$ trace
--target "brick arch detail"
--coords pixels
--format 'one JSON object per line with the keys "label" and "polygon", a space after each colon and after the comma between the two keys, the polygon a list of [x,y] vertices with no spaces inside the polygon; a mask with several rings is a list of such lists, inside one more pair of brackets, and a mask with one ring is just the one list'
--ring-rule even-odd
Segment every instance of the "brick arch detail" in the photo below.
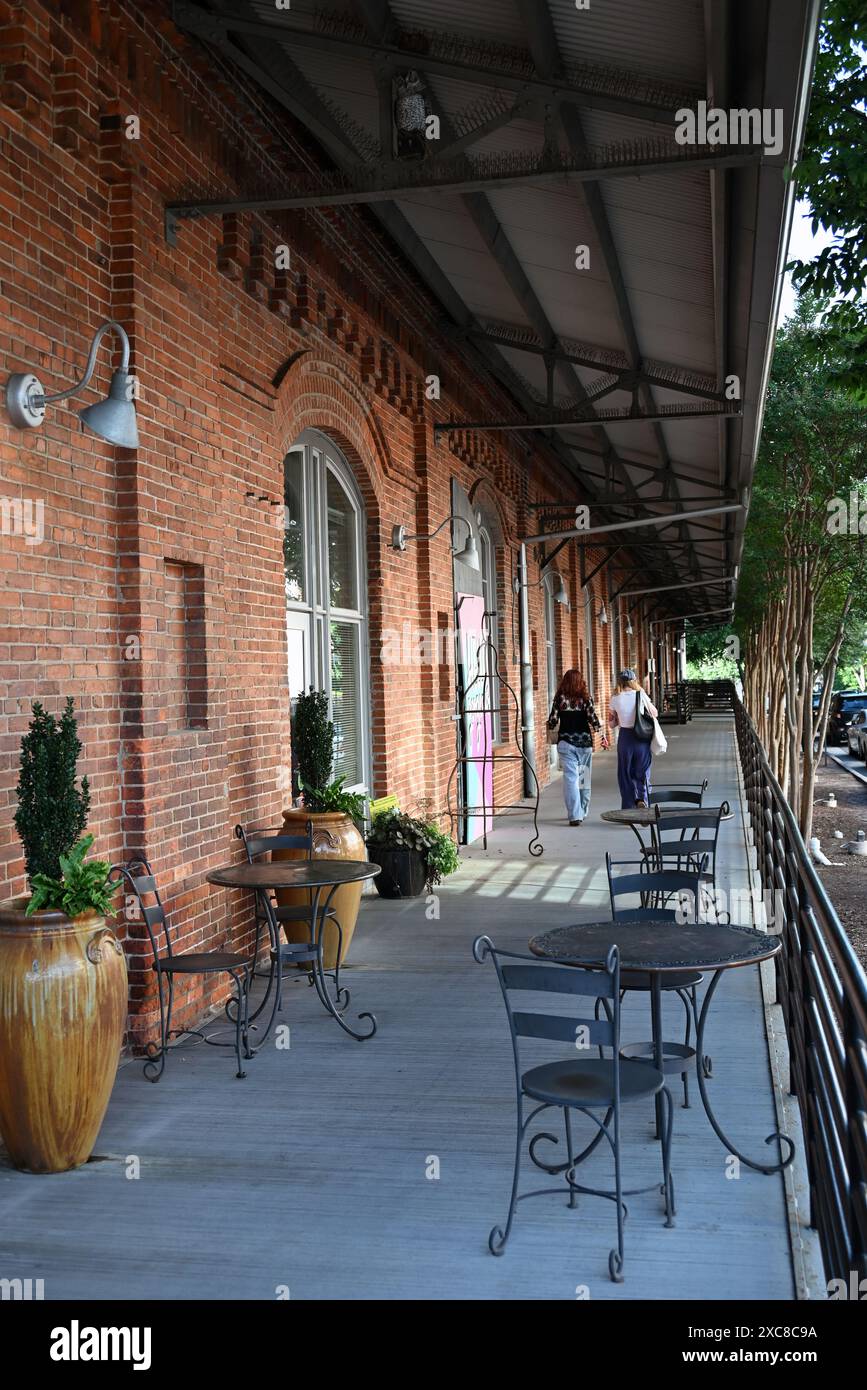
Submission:
{"label": "brick arch detail", "polygon": [[315,429],[333,439],[350,465],[362,494],[369,521],[375,521],[378,528],[383,477],[391,477],[395,470],[389,447],[370,400],[361,383],[338,359],[327,354],[306,353],[294,359],[277,393],[275,431],[283,455],[305,429]]}

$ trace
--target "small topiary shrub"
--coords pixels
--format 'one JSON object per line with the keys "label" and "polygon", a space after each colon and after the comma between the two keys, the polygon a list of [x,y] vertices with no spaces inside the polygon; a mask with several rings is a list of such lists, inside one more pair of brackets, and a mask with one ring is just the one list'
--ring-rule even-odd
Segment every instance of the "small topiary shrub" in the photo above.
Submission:
{"label": "small topiary shrub", "polygon": [[77,786],[76,765],[81,748],[72,701],[69,697],[59,722],[36,701],[32,707],[32,720],[21,744],[20,771],[17,787],[18,807],[13,821],[23,846],[27,873],[32,883],[39,874],[56,881],[62,877],[61,857],[69,854],[84,830],[90,805],[90,795],[87,777]]}

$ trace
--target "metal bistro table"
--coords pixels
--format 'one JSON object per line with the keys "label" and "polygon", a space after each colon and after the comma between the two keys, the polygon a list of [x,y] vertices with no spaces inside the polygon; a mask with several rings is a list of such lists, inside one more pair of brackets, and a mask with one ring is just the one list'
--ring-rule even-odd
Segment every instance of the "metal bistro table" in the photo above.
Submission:
{"label": "metal bistro table", "polygon": [[[258,895],[269,926],[272,950],[277,976],[273,1007],[263,1039],[267,1037],[281,1002],[282,960],[310,961],[312,981],[322,1004],[345,1032],[360,1042],[374,1036],[377,1026],[375,1016],[367,1011],[358,1015],[359,1020],[368,1018],[372,1026],[364,1033],[354,1031],[344,1020],[342,1013],[349,1001],[349,992],[341,988],[336,976],[337,1002],[332,999],[327,987],[321,949],[322,935],[327,913],[335,893],[341,885],[373,879],[380,871],[380,866],[369,862],[320,859],[311,861],[238,864],[224,867],[206,874],[207,882],[218,886],[251,890]],[[270,898],[270,891],[285,888],[309,889],[311,893],[312,936],[308,946],[285,943]]]}
{"label": "metal bistro table", "polygon": [[[781,950],[781,940],[751,928],[732,924],[700,923],[679,924],[668,919],[652,919],[638,922],[608,920],[561,927],[530,939],[529,950],[536,955],[557,962],[592,968],[604,966],[612,945],[618,945],[622,972],[643,972],[650,976],[653,1062],[660,1071],[665,1071],[661,1014],[662,977],[667,973],[688,970],[713,971],[713,977],[705,993],[697,1023],[696,1058],[704,1056],[704,1037],[708,1012],[718,984],[726,970],[754,964],[773,957]],[[789,1166],[796,1150],[790,1137],[775,1131],[765,1141],[789,1146],[778,1163],[762,1163],[744,1156],[726,1137],[712,1110],[701,1064],[695,1066],[702,1102],[710,1124],[727,1151],[749,1167],[765,1173],[776,1173]]]}
{"label": "metal bistro table", "polygon": [[[664,828],[661,823],[669,816],[681,816],[689,814],[691,810],[702,809],[697,807],[652,804],[647,807],[619,808],[606,811],[601,814],[601,820],[608,824],[627,826],[632,829],[643,849],[645,847],[641,835],[641,829],[646,828],[650,830],[651,845],[659,852],[659,843],[657,835],[658,830]],[[730,811],[720,817],[723,822],[734,818],[734,813]]]}

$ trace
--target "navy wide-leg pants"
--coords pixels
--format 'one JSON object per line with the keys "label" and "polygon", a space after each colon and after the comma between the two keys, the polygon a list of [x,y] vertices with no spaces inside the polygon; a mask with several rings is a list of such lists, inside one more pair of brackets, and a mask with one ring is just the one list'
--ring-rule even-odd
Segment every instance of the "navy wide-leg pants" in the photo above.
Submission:
{"label": "navy wide-leg pants", "polygon": [[618,778],[622,810],[634,807],[637,801],[642,800],[649,804],[650,790],[650,772],[652,760],[650,743],[637,740],[631,728],[620,728],[618,734]]}

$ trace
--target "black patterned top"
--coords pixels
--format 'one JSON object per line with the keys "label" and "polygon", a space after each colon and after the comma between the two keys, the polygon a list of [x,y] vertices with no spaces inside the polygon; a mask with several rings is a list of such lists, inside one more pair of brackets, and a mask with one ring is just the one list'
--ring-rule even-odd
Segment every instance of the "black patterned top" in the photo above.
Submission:
{"label": "black patterned top", "polygon": [[559,719],[559,741],[568,743],[576,747],[593,747],[593,731],[599,732],[601,726],[591,698],[570,703],[562,696],[554,700],[548,722],[548,727],[553,727]]}

